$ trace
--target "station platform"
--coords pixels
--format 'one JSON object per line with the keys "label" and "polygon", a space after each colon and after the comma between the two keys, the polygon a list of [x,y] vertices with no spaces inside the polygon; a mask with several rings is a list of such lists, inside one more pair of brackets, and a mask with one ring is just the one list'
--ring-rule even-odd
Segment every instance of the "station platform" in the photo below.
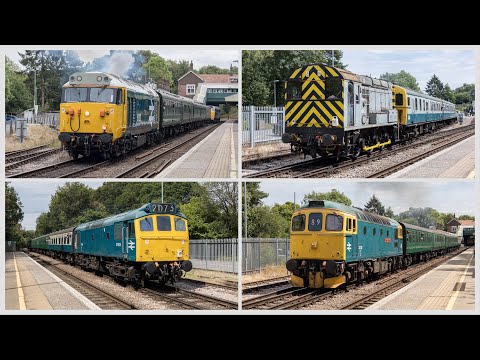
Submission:
{"label": "station platform", "polygon": [[236,178],[238,171],[237,167],[238,123],[234,120],[227,120],[218,127],[218,128],[162,172],[156,178]]}
{"label": "station platform", "polygon": [[22,252],[7,252],[5,255],[5,310],[98,310],[100,308],[48,270],[40,265],[34,260]]}
{"label": "station platform", "polygon": [[420,277],[405,287],[367,308],[367,310],[468,310],[475,311],[475,257],[473,248],[470,248],[441,265]]}
{"label": "station platform", "polygon": [[386,178],[462,178],[473,179],[475,175],[475,135],[453,146],[443,150],[404,169]]}

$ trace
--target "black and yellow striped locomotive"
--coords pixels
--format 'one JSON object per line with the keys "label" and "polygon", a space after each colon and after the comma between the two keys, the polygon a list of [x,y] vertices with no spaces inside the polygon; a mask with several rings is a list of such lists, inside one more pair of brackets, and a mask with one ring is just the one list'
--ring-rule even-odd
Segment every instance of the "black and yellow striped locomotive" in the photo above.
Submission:
{"label": "black and yellow striped locomotive", "polygon": [[60,132],[59,139],[72,157],[96,155],[106,158],[126,153],[135,148],[145,145],[149,145],[162,139],[197,127],[214,120],[215,111],[212,118],[212,107],[163,90],[155,90],[147,86],[130,81],[111,74],[100,72],[84,72],[71,75],[68,82],[63,86],[60,110]]}
{"label": "black and yellow striped locomotive", "polygon": [[386,81],[355,74],[346,70],[322,64],[310,64],[294,70],[290,77],[285,83],[285,132],[282,137],[283,142],[291,144],[292,151],[300,151],[311,157],[333,155],[337,157],[350,157],[354,159],[362,153],[380,149],[395,142],[407,140],[455,121],[456,115],[454,104],[392,84]]}

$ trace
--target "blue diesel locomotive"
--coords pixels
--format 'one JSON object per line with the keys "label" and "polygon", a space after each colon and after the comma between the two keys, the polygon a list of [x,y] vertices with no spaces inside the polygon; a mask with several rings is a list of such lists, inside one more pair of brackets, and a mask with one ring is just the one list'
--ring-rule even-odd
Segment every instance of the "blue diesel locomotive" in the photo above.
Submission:
{"label": "blue diesel locomotive", "polygon": [[80,224],[75,227],[58,231],[32,239],[29,244],[29,250],[60,258],[74,265],[78,265],[83,269],[92,270],[99,274],[107,274],[119,279],[145,285],[146,280],[154,280],[161,283],[172,282],[181,278],[184,271],[189,272],[192,268],[192,264],[189,260],[189,243],[188,222],[186,218],[174,204],[148,203],[137,209],[102,219]]}
{"label": "blue diesel locomotive", "polygon": [[335,288],[343,284],[368,278],[407,267],[414,262],[426,261],[430,258],[443,254],[460,246],[455,235],[444,231],[421,228],[352,207],[329,201],[310,201],[309,204],[294,212],[292,217],[290,237],[290,259],[286,264],[287,269],[292,272],[291,281],[294,286],[317,288]]}

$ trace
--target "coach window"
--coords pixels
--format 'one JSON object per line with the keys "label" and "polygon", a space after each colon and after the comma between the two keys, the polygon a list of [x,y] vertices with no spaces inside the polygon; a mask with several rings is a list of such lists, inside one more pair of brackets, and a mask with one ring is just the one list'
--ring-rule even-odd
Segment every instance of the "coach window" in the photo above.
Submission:
{"label": "coach window", "polygon": [[376,234],[376,228],[373,228],[373,236],[377,235]]}
{"label": "coach window", "polygon": [[182,219],[178,218],[174,218],[175,228],[176,231],[186,231],[186,222]]}
{"label": "coach window", "polygon": [[148,217],[143,219],[140,222],[140,230],[143,231],[153,231],[153,222],[152,218]]}
{"label": "coach window", "polygon": [[320,231],[322,228],[322,214],[317,213],[313,213],[309,215],[308,231]]}
{"label": "coach window", "polygon": [[331,214],[330,214],[326,216],[326,230],[329,231],[339,231],[343,230],[343,217],[339,215]]}
{"label": "coach window", "polygon": [[171,231],[171,224],[170,217],[168,216],[157,216],[157,230],[160,231]]}
{"label": "coach window", "polygon": [[91,239],[93,242],[94,238],[94,234],[91,235]]}
{"label": "coach window", "polygon": [[133,222],[130,222],[128,225],[128,233],[130,238],[135,238],[135,226]]}
{"label": "coach window", "polygon": [[383,229],[384,228],[380,229],[380,236],[383,236]]}
{"label": "coach window", "polygon": [[367,227],[365,226],[364,225],[363,232],[365,236],[367,232]]}
{"label": "coach window", "polygon": [[355,232],[356,232],[357,227],[356,220],[357,219],[353,219],[353,227],[352,231]]}
{"label": "coach window", "polygon": [[419,99],[415,98],[415,110],[418,110],[418,100]]}
{"label": "coach window", "polygon": [[410,106],[410,97],[407,97],[408,105],[409,108]]}
{"label": "coach window", "polygon": [[106,232],[106,239],[109,240],[110,240],[110,236],[109,232]]}
{"label": "coach window", "polygon": [[306,216],[302,214],[303,215],[298,215],[293,218],[292,221],[292,231],[304,231],[305,229],[305,224]]}

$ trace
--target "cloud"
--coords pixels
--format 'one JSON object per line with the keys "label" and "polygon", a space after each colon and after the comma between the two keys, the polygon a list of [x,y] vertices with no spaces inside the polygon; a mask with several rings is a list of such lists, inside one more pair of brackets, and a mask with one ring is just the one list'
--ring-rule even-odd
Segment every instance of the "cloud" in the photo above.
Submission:
{"label": "cloud", "polygon": [[466,83],[475,83],[475,65],[476,67],[474,52],[470,50],[454,50],[450,49],[438,50],[426,50],[418,51],[373,49],[365,51],[344,50],[343,64],[348,64],[348,70],[363,75],[369,75],[377,77],[386,72],[395,73],[404,70],[412,74],[417,80],[421,89],[425,88],[426,84],[435,73],[443,83],[447,83],[454,89]]}
{"label": "cloud", "polygon": [[76,51],[80,59],[85,62],[92,62],[95,58],[99,58],[110,53],[110,49],[102,49],[98,50],[78,50]]}

